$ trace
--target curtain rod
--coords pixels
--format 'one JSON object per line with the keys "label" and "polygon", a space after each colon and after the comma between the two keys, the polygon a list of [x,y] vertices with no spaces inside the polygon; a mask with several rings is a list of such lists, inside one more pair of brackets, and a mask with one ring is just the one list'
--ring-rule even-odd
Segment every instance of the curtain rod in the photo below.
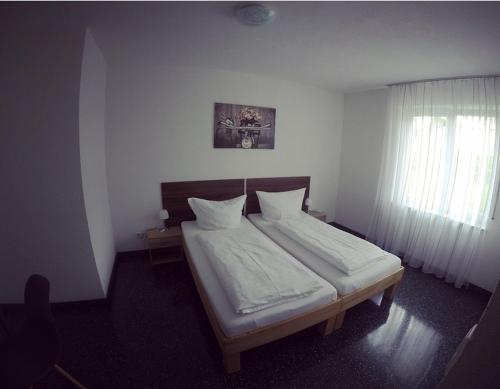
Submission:
{"label": "curtain rod", "polygon": [[400,82],[388,84],[385,86],[391,87],[389,86],[394,86],[406,84],[409,84],[425,82],[440,81],[453,80],[462,79],[483,78],[491,78],[500,77],[500,74],[493,74],[489,75],[485,75],[465,76],[461,76],[445,78],[424,79],[420,80],[412,81]]}

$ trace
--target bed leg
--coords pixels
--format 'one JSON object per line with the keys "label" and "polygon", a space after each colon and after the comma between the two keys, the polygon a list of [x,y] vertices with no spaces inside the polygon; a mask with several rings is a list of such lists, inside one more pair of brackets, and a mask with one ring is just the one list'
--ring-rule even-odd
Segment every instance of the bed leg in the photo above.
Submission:
{"label": "bed leg", "polygon": [[342,326],[345,315],[345,311],[342,311],[335,316],[326,320],[326,321],[319,323],[317,327],[318,331],[322,336],[326,336],[330,335],[333,331],[341,328]]}
{"label": "bed leg", "polygon": [[335,317],[335,321],[334,328],[332,329],[336,330],[340,329],[342,327],[346,311],[345,310],[341,312]]}
{"label": "bed leg", "polygon": [[234,373],[240,370],[240,353],[235,353],[229,354],[223,353],[223,358],[224,368],[227,373]]}
{"label": "bed leg", "polygon": [[323,336],[326,336],[330,335],[333,331],[336,318],[337,317],[332,317],[318,324],[317,327],[318,332]]}
{"label": "bed leg", "polygon": [[385,289],[384,293],[384,297],[390,300],[393,300],[394,297],[396,292],[399,285],[399,282],[396,283]]}

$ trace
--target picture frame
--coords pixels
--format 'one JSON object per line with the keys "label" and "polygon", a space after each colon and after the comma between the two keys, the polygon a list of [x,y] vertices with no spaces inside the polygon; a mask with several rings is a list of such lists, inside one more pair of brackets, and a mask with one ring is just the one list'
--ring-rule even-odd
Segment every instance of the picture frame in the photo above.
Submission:
{"label": "picture frame", "polygon": [[214,148],[260,149],[274,149],[275,145],[275,131],[276,109],[272,108],[255,106],[223,103],[215,103],[214,110]]}

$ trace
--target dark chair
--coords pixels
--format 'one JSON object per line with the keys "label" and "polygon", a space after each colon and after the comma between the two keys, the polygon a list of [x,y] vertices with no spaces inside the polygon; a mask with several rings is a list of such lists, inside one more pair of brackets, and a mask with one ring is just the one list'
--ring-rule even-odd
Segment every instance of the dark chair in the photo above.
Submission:
{"label": "dark chair", "polygon": [[7,335],[4,339],[0,337],[0,388],[17,389],[28,388],[37,383],[50,372],[53,368],[76,386],[80,388],[86,388],[65,371],[57,365],[61,355],[61,342],[50,308],[49,300],[50,284],[47,279],[39,275],[31,275],[26,283],[24,297],[25,318],[19,329],[14,332],[9,331],[4,320],[0,317],[1,324]]}

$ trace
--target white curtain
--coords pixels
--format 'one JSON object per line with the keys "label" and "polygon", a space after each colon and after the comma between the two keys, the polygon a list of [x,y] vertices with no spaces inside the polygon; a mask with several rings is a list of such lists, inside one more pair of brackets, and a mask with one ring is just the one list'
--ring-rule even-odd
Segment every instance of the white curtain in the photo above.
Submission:
{"label": "white curtain", "polygon": [[414,267],[422,267],[423,271],[433,273],[458,287],[467,282],[474,257],[495,206],[497,190],[500,133],[497,129],[500,97],[500,78],[491,77],[423,82],[392,86],[390,90],[388,120],[384,146],[384,155],[375,210],[368,233],[368,239],[389,251],[403,256],[403,260]]}

